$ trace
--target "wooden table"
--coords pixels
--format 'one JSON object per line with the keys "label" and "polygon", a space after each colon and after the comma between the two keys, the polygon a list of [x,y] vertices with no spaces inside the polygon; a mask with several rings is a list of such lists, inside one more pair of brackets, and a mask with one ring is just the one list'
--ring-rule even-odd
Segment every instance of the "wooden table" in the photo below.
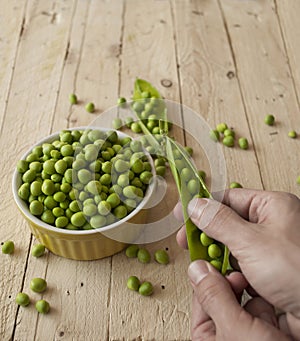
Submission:
{"label": "wooden table", "polygon": [[[35,142],[52,132],[75,126],[89,125],[95,116],[84,111],[84,103],[94,100],[99,114],[115,104],[120,95],[130,98],[136,76],[146,79],[155,85],[165,98],[185,104],[203,117],[212,127],[224,121],[234,128],[239,136],[247,136],[251,148],[245,152],[237,148],[224,148],[227,170],[227,181],[239,181],[246,187],[300,193],[295,180],[300,173],[299,139],[293,140],[286,135],[292,128],[300,133],[299,99],[300,95],[300,47],[300,26],[299,22],[300,4],[299,0],[210,0],[178,1],[156,0],[147,1],[95,0],[54,1],[42,0],[1,0],[0,25],[0,118],[1,172],[0,241],[14,240],[17,249],[12,256],[1,255],[0,288],[1,305],[0,320],[0,340],[190,340],[190,312],[191,290],[187,276],[188,254],[177,246],[174,234],[163,241],[147,245],[151,253],[158,248],[169,248],[171,263],[163,269],[153,262],[145,266],[134,260],[128,260],[123,253],[101,260],[84,262],[65,259],[49,253],[38,259],[30,256],[30,250],[36,242],[18,211],[12,197],[11,186],[12,173],[18,159]],[[38,276],[46,278],[50,286],[43,296],[51,303],[51,313],[44,316],[37,314],[32,303],[28,308],[19,308],[14,302],[17,292],[28,289],[30,279]],[[151,280],[156,287],[153,297],[144,298],[126,289],[126,278],[133,274]],[[265,114],[275,114],[276,125],[270,128],[263,123]],[[68,95],[73,92],[77,93],[82,104],[70,107]],[[195,159],[201,166],[201,161],[195,153]],[[187,135],[186,144],[192,143]],[[31,295],[35,300],[41,295]]]}

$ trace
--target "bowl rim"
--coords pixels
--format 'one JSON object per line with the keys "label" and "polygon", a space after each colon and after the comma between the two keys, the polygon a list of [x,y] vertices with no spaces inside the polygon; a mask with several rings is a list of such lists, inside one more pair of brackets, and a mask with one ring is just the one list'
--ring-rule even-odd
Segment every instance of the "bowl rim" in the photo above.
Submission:
{"label": "bowl rim", "polygon": [[[19,209],[25,216],[29,220],[36,225],[50,231],[55,232],[59,234],[76,235],[90,235],[90,234],[106,232],[114,229],[118,227],[137,215],[146,205],[150,199],[154,191],[156,182],[155,177],[155,168],[153,162],[153,160],[148,152],[145,149],[145,154],[147,155],[152,167],[153,179],[149,185],[147,189],[146,194],[143,199],[137,207],[125,217],[122,219],[109,225],[103,227],[87,230],[70,230],[53,226],[44,222],[40,219],[30,213],[29,209],[24,200],[18,196],[18,178],[22,177],[15,167],[12,179],[12,186],[13,198]],[[85,130],[89,129],[93,130],[97,129],[105,132],[110,131],[114,131],[121,137],[129,137],[134,140],[135,138],[123,132],[117,130],[104,127],[90,126],[79,126],[70,128],[62,129],[47,136],[41,139],[33,145],[23,154],[19,160],[24,160],[32,150],[35,147],[48,142],[58,137],[60,132],[63,130],[69,131],[74,130]]]}

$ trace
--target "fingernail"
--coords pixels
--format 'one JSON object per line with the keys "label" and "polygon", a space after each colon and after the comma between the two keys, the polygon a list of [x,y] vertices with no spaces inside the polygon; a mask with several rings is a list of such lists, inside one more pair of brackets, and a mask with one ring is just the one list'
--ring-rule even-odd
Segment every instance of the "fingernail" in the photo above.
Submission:
{"label": "fingernail", "polygon": [[191,263],[188,269],[188,274],[190,278],[190,279],[194,285],[198,285],[203,278],[205,278],[209,271],[209,270],[205,261],[198,260]]}
{"label": "fingernail", "polygon": [[195,198],[191,200],[188,206],[188,212],[190,216],[200,216],[205,207],[208,203],[207,199],[201,198]]}

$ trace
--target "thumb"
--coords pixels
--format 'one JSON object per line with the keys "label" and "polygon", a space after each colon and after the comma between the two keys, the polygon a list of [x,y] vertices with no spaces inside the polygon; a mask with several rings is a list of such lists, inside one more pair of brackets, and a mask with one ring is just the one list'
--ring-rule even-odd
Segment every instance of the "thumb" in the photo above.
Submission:
{"label": "thumb", "polygon": [[188,212],[191,219],[197,226],[209,236],[219,241],[228,246],[231,251],[232,251],[241,247],[241,243],[249,242],[251,244],[253,237],[253,233],[252,224],[245,220],[229,207],[215,200],[210,199],[196,198],[191,201],[188,206]]}
{"label": "thumb", "polygon": [[198,260],[191,263],[188,270],[188,274],[191,280],[198,301],[202,308],[210,317],[214,321],[216,328],[224,331],[232,329],[237,320],[241,317],[243,310],[237,301],[234,292],[233,292],[229,283],[216,269],[207,262],[202,260]]}

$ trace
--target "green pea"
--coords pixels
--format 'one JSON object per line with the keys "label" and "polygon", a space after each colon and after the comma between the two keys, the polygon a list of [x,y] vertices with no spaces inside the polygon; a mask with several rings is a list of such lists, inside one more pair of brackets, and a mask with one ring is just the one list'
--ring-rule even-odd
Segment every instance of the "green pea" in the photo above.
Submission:
{"label": "green pea", "polygon": [[53,159],[57,159],[61,158],[61,154],[60,151],[56,150],[52,150],[50,153],[51,158]]}
{"label": "green pea", "polygon": [[83,212],[85,215],[90,217],[94,215],[98,212],[97,207],[95,204],[91,204],[87,205],[84,205],[83,210]]}
{"label": "green pea", "polygon": [[30,191],[33,196],[38,196],[42,194],[42,189],[41,191],[42,184],[38,181],[33,181],[30,185]]}
{"label": "green pea", "polygon": [[43,212],[44,210],[44,206],[41,202],[37,200],[34,200],[30,203],[29,208],[29,209],[31,213],[32,214],[36,216],[40,216]]}
{"label": "green pea", "polygon": [[44,199],[44,203],[43,201],[45,207],[51,210],[55,207],[59,206],[58,205],[58,203],[54,200],[52,196],[48,196]]}
{"label": "green pea", "polygon": [[135,177],[130,183],[132,186],[141,188],[143,185],[143,184],[139,178],[137,177]]}
{"label": "green pea", "polygon": [[24,173],[29,169],[29,162],[25,160],[19,160],[17,163],[17,171],[23,174]]}
{"label": "green pea", "polygon": [[193,173],[191,169],[186,167],[181,170],[180,177],[183,181],[187,182],[192,179],[193,175]]}
{"label": "green pea", "polygon": [[220,247],[216,244],[212,244],[208,246],[208,253],[209,257],[213,258],[217,258],[221,256],[222,255],[222,251]]}
{"label": "green pea", "polygon": [[140,179],[143,183],[147,185],[151,182],[153,175],[150,171],[145,171],[140,174]]}
{"label": "green pea", "polygon": [[122,119],[118,118],[114,118],[116,119],[113,119],[112,123],[112,127],[117,130],[121,129],[123,125],[123,123]]}
{"label": "green pea", "polygon": [[52,174],[50,178],[53,182],[58,183],[60,183],[62,180],[62,175],[58,174]]}
{"label": "green pea", "polygon": [[178,171],[181,171],[184,167],[185,169],[186,164],[182,159],[176,159],[175,162],[175,166]]}
{"label": "green pea", "polygon": [[216,126],[216,130],[220,133],[224,133],[225,130],[229,128],[228,127],[226,123],[221,123]]}
{"label": "green pea", "polygon": [[129,163],[123,160],[119,159],[120,160],[115,161],[114,166],[115,170],[119,173],[123,173],[127,171],[128,169],[129,171],[129,165],[130,167]]}
{"label": "green pea", "polygon": [[138,251],[137,256],[138,260],[142,263],[149,263],[151,259],[151,256],[148,250],[144,248],[140,248]]}
{"label": "green pea", "polygon": [[242,188],[242,185],[240,183],[236,182],[231,182],[229,186],[229,188]]}
{"label": "green pea", "polygon": [[155,159],[154,163],[155,167],[164,166],[165,166],[166,162],[165,162],[164,158],[158,158],[156,159]]}
{"label": "green pea", "polygon": [[122,97],[119,97],[117,103],[120,107],[121,106],[125,104],[126,102],[126,98]]}
{"label": "green pea", "polygon": [[132,104],[134,105],[132,106],[134,111],[139,112],[141,112],[144,108],[144,103],[143,105],[142,101],[136,101]]}
{"label": "green pea", "polygon": [[198,194],[200,190],[200,186],[198,181],[194,179],[190,179],[192,180],[189,180],[187,184],[187,188],[189,192],[192,195]]}
{"label": "green pea", "polygon": [[8,240],[10,241],[5,241],[2,246],[2,253],[5,254],[12,254],[14,251],[14,245],[13,241],[12,241]]}
{"label": "green pea", "polygon": [[102,170],[104,173],[111,174],[112,164],[110,161],[105,161],[107,162],[102,163]]}
{"label": "green pea", "polygon": [[36,146],[32,149],[32,153],[36,154],[37,155],[39,156],[37,157],[41,157],[43,155],[43,151],[42,146]]}
{"label": "green pea", "polygon": [[293,131],[289,131],[288,136],[291,138],[296,138],[297,136],[297,135],[296,131],[292,130]]}
{"label": "green pea", "polygon": [[156,174],[160,176],[164,177],[164,176],[166,172],[166,167],[164,166],[157,166],[159,167],[155,167]]}
{"label": "green pea", "polygon": [[71,218],[74,212],[69,208],[68,208],[65,210],[65,214],[68,219],[72,219]]}
{"label": "green pea", "polygon": [[37,257],[42,257],[40,256],[44,255],[45,251],[45,246],[42,244],[37,244],[35,245],[34,245],[31,252],[32,256]]}
{"label": "green pea", "polygon": [[69,208],[70,210],[75,213],[80,211],[81,210],[81,206],[79,202],[80,201],[74,200],[70,203]]}
{"label": "green pea", "polygon": [[127,210],[125,206],[124,205],[120,205],[116,207],[115,207],[113,211],[113,214],[117,217],[115,218],[122,219],[127,215]]}
{"label": "green pea", "polygon": [[140,286],[140,280],[135,276],[130,276],[127,281],[127,288],[134,291],[138,291]]}
{"label": "green pea", "polygon": [[55,170],[58,174],[64,174],[68,166],[67,162],[65,160],[61,159],[57,161],[54,166]]}
{"label": "green pea", "polygon": [[60,190],[65,193],[69,193],[70,192],[72,188],[70,184],[68,183],[62,183],[60,187]]}
{"label": "green pea", "polygon": [[26,183],[22,184],[18,190],[18,195],[21,199],[26,200],[28,200],[30,193],[30,185],[29,183]]}
{"label": "green pea", "polygon": [[67,226],[69,222],[69,219],[65,216],[59,216],[61,217],[57,217],[55,221],[55,226],[59,228],[63,228]]}
{"label": "green pea", "polygon": [[213,239],[208,236],[203,232],[200,235],[200,239],[201,243],[203,246],[207,246],[211,245],[214,241]]}
{"label": "green pea", "polygon": [[225,129],[224,133],[223,131],[224,136],[232,136],[234,138],[235,137],[235,133],[234,130],[228,128],[226,129]]}
{"label": "green pea", "polygon": [[40,313],[43,314],[47,314],[50,310],[50,304],[45,300],[38,300],[35,305],[36,310]]}
{"label": "green pea", "polygon": [[159,263],[161,264],[165,264],[165,265],[169,263],[169,257],[168,253],[164,250],[163,249],[161,250],[157,250],[154,255],[155,260]]}
{"label": "green pea", "polygon": [[39,158],[37,154],[31,153],[26,157],[26,161],[30,162],[30,163],[38,160]]}
{"label": "green pea", "polygon": [[127,198],[131,199],[135,199],[137,196],[137,188],[131,185],[129,186],[124,187],[123,192],[123,193]]}
{"label": "green pea", "polygon": [[102,187],[101,183],[99,181],[93,180],[91,181],[89,181],[86,187],[86,190],[92,194],[96,195],[100,193],[101,193]]}
{"label": "green pea", "polygon": [[27,170],[23,175],[22,178],[23,182],[27,182],[30,183],[34,181],[36,177],[36,171],[35,171],[31,169]]}
{"label": "green pea", "polygon": [[104,174],[100,177],[100,181],[101,185],[109,185],[111,182],[111,175],[109,174]]}
{"label": "green pea", "polygon": [[222,268],[222,262],[217,260],[211,260],[210,263],[212,265],[218,270],[220,271]]}
{"label": "green pea", "polygon": [[147,282],[143,282],[140,286],[139,289],[139,293],[144,296],[150,296],[153,292],[153,286],[150,282],[146,281]]}
{"label": "green pea", "polygon": [[131,125],[131,130],[135,133],[141,133],[142,130],[138,122],[133,122]]}
{"label": "green pea", "polygon": [[30,301],[29,296],[25,293],[19,292],[16,296],[15,302],[19,305],[23,307],[25,307],[29,305]]}
{"label": "green pea", "polygon": [[106,218],[104,216],[100,215],[94,215],[90,220],[90,224],[92,228],[100,228],[106,225]]}
{"label": "green pea", "polygon": [[185,150],[191,157],[193,154],[193,148],[188,146],[187,147],[186,145]]}
{"label": "green pea", "polygon": [[62,208],[64,210],[68,208],[69,206],[70,201],[68,200],[66,200],[60,203],[59,204],[60,208]]}
{"label": "green pea", "polygon": [[78,172],[77,176],[79,181],[81,182],[79,183],[85,184],[89,183],[92,179],[92,174],[89,170],[85,169],[80,169]]}
{"label": "green pea", "polygon": [[70,104],[75,105],[73,104],[77,104],[77,98],[76,94],[73,94],[73,93],[69,95],[69,100]]}
{"label": "green pea", "polygon": [[43,165],[43,170],[44,170],[46,174],[52,175],[53,174],[56,172],[55,169],[55,163],[57,163],[53,160],[51,159],[46,161],[45,161]]}
{"label": "green pea", "polygon": [[94,103],[90,102],[86,104],[85,108],[87,112],[92,113],[95,111],[95,107]]}
{"label": "green pea", "polygon": [[125,125],[129,128],[131,128],[131,125],[133,122],[134,121],[132,117],[126,117],[125,120]]}
{"label": "green pea", "polygon": [[241,137],[240,139],[239,137],[238,143],[240,147],[240,148],[245,150],[248,149],[249,145],[248,144],[248,140],[245,138]]}
{"label": "green pea", "polygon": [[35,162],[31,162],[29,165],[29,169],[34,170],[36,173],[40,173],[42,169],[42,164],[38,161],[33,161]]}
{"label": "green pea", "polygon": [[125,252],[127,257],[130,258],[136,258],[138,253],[139,249],[138,245],[134,244],[131,245],[127,247]]}
{"label": "green pea", "polygon": [[275,121],[275,117],[272,115],[266,115],[264,119],[265,124],[269,125],[270,126],[274,125]]}
{"label": "green pea", "polygon": [[55,194],[54,192],[53,199],[56,201],[60,203],[65,201],[66,199],[66,194],[62,192],[56,192]]}
{"label": "green pea", "polygon": [[49,180],[50,179],[45,179],[43,183],[41,188],[42,192],[46,195],[52,195],[55,191],[55,187],[53,181]]}
{"label": "green pea", "polygon": [[42,146],[44,156],[45,155],[51,156],[50,155],[51,150],[55,149],[53,145],[49,143],[44,143]]}
{"label": "green pea", "polygon": [[125,205],[128,213],[132,212],[135,209],[137,205],[136,201],[133,199],[125,199],[124,202]]}
{"label": "green pea", "polygon": [[107,216],[110,213],[111,209],[111,204],[108,202],[103,200],[99,202],[98,206],[98,210],[99,214],[103,216]]}
{"label": "green pea", "polygon": [[234,139],[233,137],[229,135],[230,136],[225,136],[222,141],[225,146],[229,147],[233,147],[234,145]]}
{"label": "green pea", "polygon": [[204,182],[206,180],[206,176],[207,176],[205,171],[203,170],[198,170],[198,174],[202,179]]}
{"label": "green pea", "polygon": [[142,160],[138,159],[137,158],[131,166],[131,169],[134,173],[138,174],[144,171],[144,164]]}
{"label": "green pea", "polygon": [[82,227],[86,222],[86,220],[84,214],[81,212],[77,212],[73,214],[71,218],[71,224],[75,226],[76,227]]}
{"label": "green pea", "polygon": [[122,138],[120,141],[120,143],[122,146],[126,146],[128,144],[132,141],[132,138],[128,137],[124,137],[126,138]]}
{"label": "green pea", "polygon": [[55,218],[51,210],[46,210],[42,213],[41,218],[41,220],[48,224],[52,225],[55,221]]}
{"label": "green pea", "polygon": [[218,130],[211,130],[209,133],[210,137],[213,141],[218,142],[220,138],[220,134],[219,134]]}
{"label": "green pea", "polygon": [[33,278],[30,282],[30,289],[35,292],[40,293],[45,291],[47,287],[47,281],[42,278],[36,277],[38,278]]}

